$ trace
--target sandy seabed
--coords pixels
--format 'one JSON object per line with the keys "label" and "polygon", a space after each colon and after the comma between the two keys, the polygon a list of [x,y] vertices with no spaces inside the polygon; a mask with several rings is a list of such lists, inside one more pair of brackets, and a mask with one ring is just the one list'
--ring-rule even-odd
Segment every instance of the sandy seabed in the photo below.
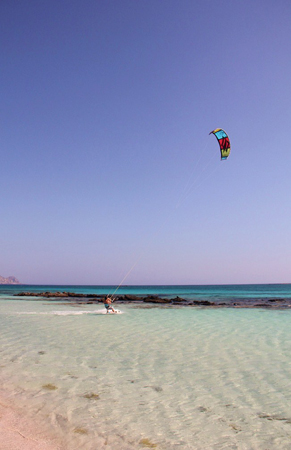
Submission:
{"label": "sandy seabed", "polygon": [[71,430],[62,430],[58,425],[54,426],[49,419],[46,426],[42,420],[37,420],[25,413],[23,406],[15,402],[15,397],[8,392],[0,388],[0,450],[77,450],[81,449],[92,450],[106,450],[112,448],[122,450],[133,450],[135,447],[118,436],[111,435],[105,436],[98,435],[90,436],[82,436],[82,429],[73,430],[73,435]]}
{"label": "sandy seabed", "polygon": [[0,450],[63,450],[66,448],[46,431],[41,429],[35,421],[26,417],[21,410],[10,401],[8,393],[1,391],[0,394]]}

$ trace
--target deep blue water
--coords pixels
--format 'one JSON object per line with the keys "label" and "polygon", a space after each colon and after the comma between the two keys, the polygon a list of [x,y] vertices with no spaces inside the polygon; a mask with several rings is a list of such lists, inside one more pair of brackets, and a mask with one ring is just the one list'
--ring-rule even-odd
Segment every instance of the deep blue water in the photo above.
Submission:
{"label": "deep blue water", "polygon": [[[151,294],[173,298],[177,296],[188,299],[216,301],[227,301],[278,298],[291,298],[291,284],[252,284],[248,285],[173,285],[121,286],[116,293],[121,294],[128,294],[145,296]],[[116,290],[116,286],[98,286],[66,285],[0,285],[0,299],[10,297],[17,293],[25,291],[25,292],[66,291],[87,294],[111,294]]]}

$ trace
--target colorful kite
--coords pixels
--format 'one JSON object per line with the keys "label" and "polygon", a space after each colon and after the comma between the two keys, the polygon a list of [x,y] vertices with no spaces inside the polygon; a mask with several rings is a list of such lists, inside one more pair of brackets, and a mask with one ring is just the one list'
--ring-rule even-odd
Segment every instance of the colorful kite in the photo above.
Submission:
{"label": "colorful kite", "polygon": [[214,134],[216,137],[218,141],[220,147],[221,155],[221,160],[226,160],[230,153],[230,141],[228,136],[223,129],[218,128],[210,132],[209,134]]}

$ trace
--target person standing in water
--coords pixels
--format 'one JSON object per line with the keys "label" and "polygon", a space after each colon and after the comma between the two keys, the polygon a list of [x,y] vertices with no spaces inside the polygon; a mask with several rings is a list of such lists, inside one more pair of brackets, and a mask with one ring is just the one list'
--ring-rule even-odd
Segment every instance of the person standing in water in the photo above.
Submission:
{"label": "person standing in water", "polygon": [[112,306],[111,304],[112,302],[111,298],[108,295],[107,297],[104,301],[104,305],[106,309],[106,313],[112,312],[114,313],[116,312]]}

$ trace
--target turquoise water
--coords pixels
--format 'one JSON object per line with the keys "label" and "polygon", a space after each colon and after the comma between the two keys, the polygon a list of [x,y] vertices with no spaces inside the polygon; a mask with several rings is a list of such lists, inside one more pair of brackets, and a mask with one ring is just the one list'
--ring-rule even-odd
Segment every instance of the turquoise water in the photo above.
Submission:
{"label": "turquoise water", "polygon": [[[291,298],[291,284],[257,284],[255,285],[215,285],[211,286],[203,285],[193,286],[189,285],[157,286],[121,286],[118,290],[118,294],[146,295],[153,294],[168,297],[174,297],[179,296],[188,299],[192,299],[216,301],[238,300],[248,299],[269,298]],[[111,294],[116,290],[116,286],[84,286],[64,285],[60,286],[42,285],[20,285],[0,286],[0,297],[10,296],[16,293],[24,291],[32,292],[59,291],[65,291],[88,294]]]}
{"label": "turquoise water", "polygon": [[[250,450],[291,449],[291,343],[290,310],[237,309],[211,309],[184,307],[151,307],[144,305],[120,305],[123,315],[103,315],[103,305],[82,305],[77,307],[44,300],[24,300],[8,296],[7,287],[3,287],[0,314],[1,385],[27,413],[41,423],[50,425],[68,449],[101,450],[132,450],[146,448],[165,450],[216,450],[229,449]],[[240,295],[287,296],[291,285],[283,285],[280,292],[274,286],[252,290],[248,287],[230,288],[231,296],[236,288]],[[182,295],[182,291],[203,295],[224,295],[213,287],[182,287],[177,295]],[[58,289],[76,291],[76,287]],[[178,288],[170,290],[175,295]]]}

